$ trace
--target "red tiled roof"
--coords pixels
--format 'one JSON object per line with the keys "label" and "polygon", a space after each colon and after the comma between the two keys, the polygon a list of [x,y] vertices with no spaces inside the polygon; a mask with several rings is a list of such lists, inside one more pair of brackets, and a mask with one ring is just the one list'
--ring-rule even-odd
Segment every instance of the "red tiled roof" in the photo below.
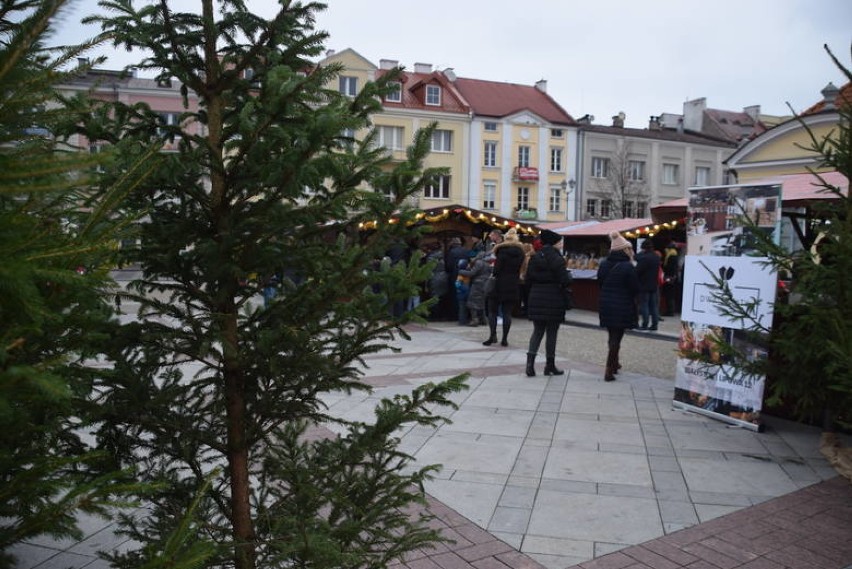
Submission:
{"label": "red tiled roof", "polygon": [[[852,82],[849,82],[840,88],[838,95],[835,100],[835,107],[839,108],[844,105],[852,105]],[[801,113],[803,115],[814,114],[823,111],[825,106],[825,101],[821,100]]]}
{"label": "red tiled roof", "polygon": [[[403,72],[400,78],[402,85],[402,102],[383,101],[383,105],[387,108],[407,108],[436,110],[466,114],[470,111],[470,107],[453,85],[439,72],[425,73]],[[438,84],[441,88],[441,106],[426,105],[424,90],[426,84]],[[380,77],[389,71],[381,69],[376,71],[376,76]]]}
{"label": "red tiled roof", "polygon": [[754,120],[751,116],[744,112],[740,112],[711,109],[705,109],[704,114],[723,135],[730,140],[737,142],[751,139],[767,130],[766,126],[758,120]]}
{"label": "red tiled roof", "polygon": [[520,112],[529,111],[554,124],[572,125],[576,122],[568,113],[547,94],[532,86],[465,78],[458,78],[453,83],[477,115],[499,118],[508,116]]}

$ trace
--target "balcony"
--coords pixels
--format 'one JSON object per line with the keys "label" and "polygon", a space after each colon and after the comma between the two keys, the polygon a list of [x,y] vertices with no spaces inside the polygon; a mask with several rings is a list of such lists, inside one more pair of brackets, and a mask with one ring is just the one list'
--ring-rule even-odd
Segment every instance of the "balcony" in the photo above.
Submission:
{"label": "balcony", "polygon": [[539,173],[538,168],[526,167],[516,167],[513,171],[513,181],[516,182],[539,181]]}
{"label": "balcony", "polygon": [[538,220],[538,213],[536,208],[524,209],[515,208],[513,211],[513,218],[519,220]]}

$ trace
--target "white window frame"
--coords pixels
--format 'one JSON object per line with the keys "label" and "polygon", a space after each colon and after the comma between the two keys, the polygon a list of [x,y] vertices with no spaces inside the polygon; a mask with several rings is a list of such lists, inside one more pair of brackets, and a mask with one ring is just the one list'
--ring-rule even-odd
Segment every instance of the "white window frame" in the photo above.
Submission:
{"label": "white window frame", "polygon": [[551,186],[550,190],[549,203],[549,212],[562,212],[562,188],[558,186]]}
{"label": "white window frame", "polygon": [[378,125],[377,130],[376,145],[392,150],[400,150],[404,149],[404,128],[400,126]]}
{"label": "white window frame", "polygon": [[559,147],[551,147],[550,155],[550,171],[558,173],[563,171],[562,163],[563,161],[563,149]]}
{"label": "white window frame", "polygon": [[636,217],[635,214],[635,202],[628,200],[624,202],[624,218],[632,218]]}
{"label": "white window frame", "polygon": [[628,180],[638,182],[645,181],[646,162],[642,160],[628,160]]}
{"label": "white window frame", "polygon": [[648,207],[648,202],[644,201],[637,202],[636,218],[645,218]]}
{"label": "white window frame", "polygon": [[497,183],[493,181],[485,181],[483,185],[483,201],[482,205],[484,210],[492,210],[496,209],[496,195]]}
{"label": "white window frame", "polygon": [[426,85],[425,90],[425,99],[424,101],[426,105],[435,106],[441,106],[441,87],[437,85]]}
{"label": "white window frame", "polygon": [[437,129],[433,131],[431,141],[431,148],[432,152],[451,153],[453,150],[453,131],[449,130]]}
{"label": "white window frame", "polygon": [[661,183],[664,185],[678,185],[679,171],[679,165],[672,163],[663,163],[662,168],[662,176]]}
{"label": "white window frame", "polygon": [[484,141],[484,146],[483,167],[497,167],[497,147],[498,143],[495,141]]}
{"label": "white window frame", "polygon": [[437,177],[436,184],[431,184],[424,187],[424,198],[431,199],[449,199],[450,195],[451,177],[450,175],[441,175]]}
{"label": "white window frame", "polygon": [[391,90],[385,95],[384,100],[387,102],[402,102],[402,83],[397,81],[387,83]]}
{"label": "white window frame", "polygon": [[483,123],[483,130],[489,132],[497,132],[498,128],[498,123],[493,121],[487,121]]}
{"label": "white window frame", "polygon": [[593,178],[607,178],[609,167],[609,158],[603,157],[592,157],[591,162],[590,176]]}
{"label": "white window frame", "polygon": [[530,146],[524,145],[520,145],[518,148],[518,167],[522,168],[526,168],[530,166],[530,162],[531,150]]}
{"label": "white window frame", "polygon": [[610,218],[612,214],[612,200],[608,199],[601,199],[600,216],[602,218]]}
{"label": "white window frame", "polygon": [[711,168],[707,166],[695,166],[695,173],[694,186],[710,186]]}
{"label": "white window frame", "polygon": [[[179,121],[180,113],[176,112],[162,111],[157,111],[157,114],[165,125],[170,126],[175,126],[179,125]],[[157,132],[159,136],[165,136],[167,130],[158,126]],[[175,140],[182,138],[179,132],[174,135]]]}
{"label": "white window frame", "polygon": [[598,200],[594,198],[590,198],[592,199],[587,199],[586,204],[586,214],[591,217],[597,217],[598,207],[597,208]]}
{"label": "white window frame", "polygon": [[530,210],[530,188],[526,186],[522,186],[518,187],[517,194],[517,210]]}
{"label": "white window frame", "polygon": [[345,76],[341,75],[339,78],[339,92],[344,95],[348,97],[352,97],[356,96],[358,87],[358,78],[354,76]]}
{"label": "white window frame", "polygon": [[562,129],[551,129],[550,134],[551,134],[551,138],[563,138],[564,134],[564,130]]}

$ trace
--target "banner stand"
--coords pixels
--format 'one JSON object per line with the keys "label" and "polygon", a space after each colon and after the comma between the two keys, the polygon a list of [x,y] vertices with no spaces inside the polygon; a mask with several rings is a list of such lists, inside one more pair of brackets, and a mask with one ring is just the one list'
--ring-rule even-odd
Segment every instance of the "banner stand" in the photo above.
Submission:
{"label": "banner stand", "polygon": [[699,407],[673,400],[672,405],[673,409],[684,411],[701,415],[739,427],[760,433],[764,432],[765,428],[764,424],[759,421],[756,423],[731,418],[729,416],[711,411],[705,410]]}

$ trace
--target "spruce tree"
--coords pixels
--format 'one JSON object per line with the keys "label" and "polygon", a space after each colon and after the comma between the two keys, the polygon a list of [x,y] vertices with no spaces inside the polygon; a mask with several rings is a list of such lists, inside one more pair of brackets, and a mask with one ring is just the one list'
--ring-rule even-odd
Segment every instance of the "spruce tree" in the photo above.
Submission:
{"label": "spruce tree", "polygon": [[[109,16],[91,18],[116,45],[150,54],[135,67],[181,83],[185,109],[179,125],[164,125],[152,108],[114,104],[97,116],[121,119],[97,128],[105,136],[119,136],[126,148],[163,136],[179,140],[178,152],[163,155],[163,165],[132,200],[146,216],[136,257],[144,276],[130,285],[129,298],[140,304],[139,319],[115,334],[115,369],[99,386],[102,427],[97,434],[121,465],[138,464],[148,480],[162,483],[161,490],[150,497],[150,517],[127,521],[127,533],[147,547],[111,557],[122,566],[146,563],[208,476],[214,476],[211,491],[201,500],[202,536],[221,545],[220,556],[209,564],[247,569],[258,567],[383,567],[404,554],[440,539],[424,515],[412,515],[408,506],[423,499],[422,483],[433,468],[413,469],[397,445],[401,429],[440,422],[435,406],[451,405],[450,394],[464,387],[463,377],[420,387],[410,394],[381,402],[372,423],[340,422],[325,412],[328,393],[366,391],[359,368],[365,356],[385,349],[390,341],[406,335],[403,324],[421,319],[428,305],[394,319],[389,307],[415,293],[432,269],[415,254],[409,263],[390,264],[384,255],[393,245],[415,243],[421,231],[416,211],[405,205],[442,171],[422,168],[434,124],[416,133],[404,160],[376,145],[370,119],[398,72],[369,83],[352,99],[329,88],[342,69],[317,65],[327,34],[314,30],[314,16],[322,4],[283,1],[279,13],[269,20],[253,15],[242,2],[202,0],[200,13],[174,13],[166,0],[136,9],[129,0],[101,2]],[[261,291],[274,275],[279,284],[277,294],[267,306],[260,302]],[[317,436],[321,426],[335,423],[345,431],[337,437]],[[363,134],[355,140],[344,135],[352,130]]]}
{"label": "spruce tree", "polygon": [[97,200],[88,193],[95,167],[103,157],[93,158],[61,143],[56,135],[68,115],[55,86],[69,76],[63,69],[91,45],[56,48],[45,47],[52,25],[63,9],[63,2],[12,1],[4,2],[0,14],[0,242],[0,472],[0,568],[14,565],[13,545],[36,537],[80,538],[76,518],[81,513],[105,516],[126,494],[125,487],[140,491],[131,477],[113,468],[85,435],[91,419],[86,410],[91,399],[95,370],[86,363],[101,356],[111,308],[101,300],[109,282],[104,268],[108,265],[121,222],[113,216],[112,206],[127,189],[119,184],[106,188]]}

